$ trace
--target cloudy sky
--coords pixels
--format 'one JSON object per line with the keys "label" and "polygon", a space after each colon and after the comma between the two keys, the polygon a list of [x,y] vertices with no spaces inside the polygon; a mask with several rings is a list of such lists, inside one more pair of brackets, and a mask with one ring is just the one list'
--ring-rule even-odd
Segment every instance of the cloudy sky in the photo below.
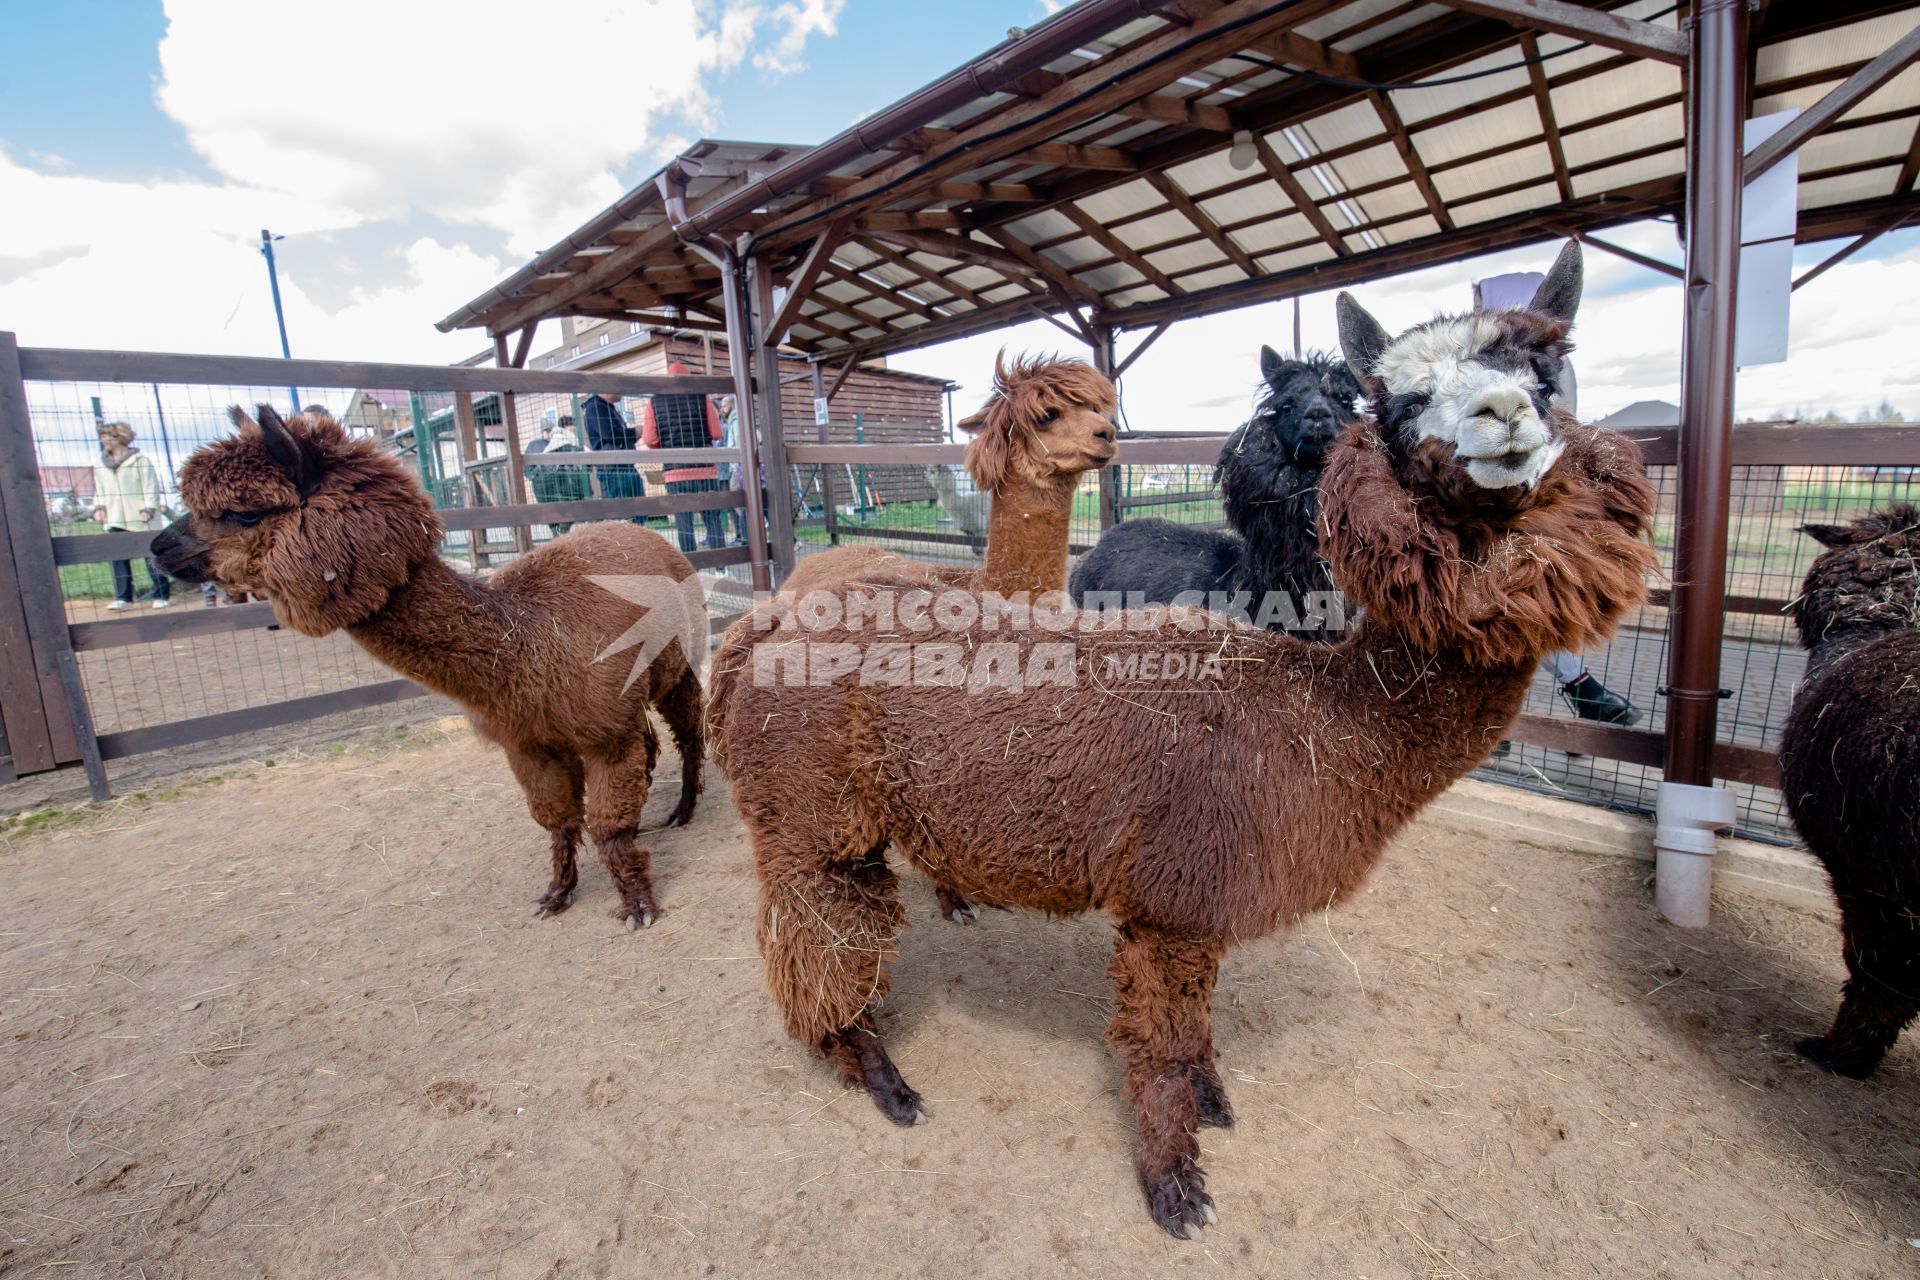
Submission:
{"label": "cloudy sky", "polygon": [[[438,335],[431,324],[609,203],[692,138],[816,143],[1058,7],[1050,0],[665,0],[556,9],[508,0],[275,0],[104,0],[72,5],[0,0],[9,49],[0,77],[0,319],[24,344],[277,354],[258,230],[277,232],[290,340],[297,356],[445,362],[473,353],[473,335]],[[1920,229],[1893,234],[1794,297],[1791,361],[1743,373],[1739,408],[1754,419],[1834,408],[1850,416],[1884,399],[1920,418],[1920,363],[1912,359],[1914,326],[1892,302],[1920,294]],[[1138,429],[1229,429],[1246,412],[1260,342],[1290,343],[1291,305],[1271,304],[1174,327],[1127,376],[1127,415]],[[1639,398],[1677,398],[1679,290],[1667,277],[1593,253],[1578,334],[1583,414],[1597,417]],[[1390,329],[1466,304],[1470,280],[1507,270],[1544,269],[1553,250],[1544,247],[1379,281],[1358,292]],[[997,345],[1071,349],[1059,331],[1039,323],[898,358],[899,364],[959,380],[963,407],[980,394]],[[1617,232],[1620,242],[1677,262],[1672,229],[1651,223]],[[1306,343],[1334,344],[1332,297],[1303,301]],[[1818,261],[1832,246],[1801,248],[1802,266]],[[937,15],[941,40],[927,40],[928,17]]]}

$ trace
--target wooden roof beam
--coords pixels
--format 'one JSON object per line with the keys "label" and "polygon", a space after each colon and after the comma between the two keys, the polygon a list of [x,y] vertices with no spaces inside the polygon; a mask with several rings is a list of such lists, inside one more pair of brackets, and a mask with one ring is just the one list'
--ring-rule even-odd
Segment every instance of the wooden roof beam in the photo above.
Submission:
{"label": "wooden roof beam", "polygon": [[982,232],[1007,252],[1028,266],[1052,286],[1061,290],[1073,301],[1097,307],[1105,304],[1104,300],[1089,286],[1077,278],[1068,268],[1029,246],[1003,227],[982,228]]}
{"label": "wooden roof beam", "polygon": [[1367,92],[1377,116],[1388,131],[1403,164],[1437,224],[1444,230],[1453,231],[1454,224],[1445,202],[1441,199],[1427,166],[1415,146],[1402,118],[1388,95],[1377,89]]}
{"label": "wooden roof beam", "polygon": [[[1241,5],[1226,5],[1187,27],[1171,25],[1101,59],[1096,67],[1035,98],[1012,103],[991,114],[991,129],[997,136],[990,144],[974,138],[975,129],[959,131],[941,145],[938,157],[917,151],[862,177],[839,199],[856,202],[889,199],[896,182],[910,175],[921,185],[931,185],[1021,152],[1059,132],[1058,113],[1069,106],[1084,119],[1109,111],[1155,91],[1169,79],[1204,67],[1268,33],[1295,26],[1339,6],[1345,0],[1300,0],[1249,21]],[[804,216],[806,210],[796,209],[787,216]]]}
{"label": "wooden roof beam", "polygon": [[769,322],[761,341],[776,347],[784,338],[805,301],[811,293],[823,269],[829,266],[832,256],[846,240],[852,220],[846,216],[833,221],[815,240],[798,267],[788,279],[786,296]]}
{"label": "wooden roof beam", "polygon": [[1679,31],[1560,0],[1438,0],[1452,8],[1509,21],[1515,25],[1547,31],[1672,65],[1685,66],[1688,60],[1688,38]]}
{"label": "wooden roof beam", "polygon": [[1034,188],[1023,184],[949,181],[938,184],[933,193],[936,198],[968,202],[992,201],[1010,203],[1031,202],[1041,198]]}
{"label": "wooden roof beam", "polygon": [[1347,257],[1351,251],[1338,231],[1291,171],[1281,160],[1264,137],[1256,133],[1254,139],[1257,156],[1265,169],[1321,237],[1338,256]]}
{"label": "wooden roof beam", "polygon": [[1069,204],[1061,207],[1061,212],[1090,238],[1167,294],[1176,296],[1184,292],[1168,276],[1139,253],[1123,242],[1077,204]]}
{"label": "wooden roof beam", "polygon": [[1521,46],[1527,61],[1530,86],[1553,168],[1557,190],[1562,201],[1571,201],[1574,197],[1568,165],[1544,67],[1540,62],[1540,51],[1537,36],[1529,32],[1521,36]]}
{"label": "wooden roof beam", "polygon": [[1259,269],[1248,254],[1222,230],[1216,221],[1210,216],[1164,172],[1156,171],[1146,175],[1146,180],[1240,270],[1251,277],[1260,274]]}
{"label": "wooden roof beam", "polygon": [[988,305],[978,293],[946,275],[927,267],[879,240],[855,237],[853,243],[866,251],[875,255],[888,265],[908,272],[927,284],[947,292],[975,307]]}
{"label": "wooden roof beam", "polygon": [[[1136,119],[1174,124],[1231,134],[1238,127],[1227,109],[1195,102],[1171,94],[1151,93],[1115,108],[1115,113]],[[1008,86],[1008,91],[1035,98],[1056,89],[1070,78],[1066,74],[1039,69]]]}
{"label": "wooden roof beam", "polygon": [[1792,120],[1747,156],[1743,168],[1743,181],[1748,184],[1793,152],[1920,57],[1920,25],[1916,27]]}
{"label": "wooden roof beam", "polygon": [[967,229],[970,225],[967,219],[960,214],[950,211],[887,211],[866,214],[859,220],[862,228],[869,231],[906,232],[926,230],[935,231]]}

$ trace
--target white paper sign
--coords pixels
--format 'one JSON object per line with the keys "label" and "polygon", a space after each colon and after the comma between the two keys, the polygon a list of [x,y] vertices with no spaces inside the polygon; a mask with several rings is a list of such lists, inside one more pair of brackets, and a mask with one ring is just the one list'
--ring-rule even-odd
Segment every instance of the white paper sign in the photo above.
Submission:
{"label": "white paper sign", "polygon": [[829,421],[828,399],[824,397],[815,397],[813,401],[815,425],[822,426],[827,425]]}
{"label": "white paper sign", "polygon": [[[1785,361],[1788,351],[1792,256],[1797,225],[1798,151],[1791,153],[1744,189],[1742,200],[1742,245],[1736,294],[1736,366],[1743,367]],[[1745,123],[1744,148],[1748,154],[1799,114],[1790,110],[1751,119]]]}

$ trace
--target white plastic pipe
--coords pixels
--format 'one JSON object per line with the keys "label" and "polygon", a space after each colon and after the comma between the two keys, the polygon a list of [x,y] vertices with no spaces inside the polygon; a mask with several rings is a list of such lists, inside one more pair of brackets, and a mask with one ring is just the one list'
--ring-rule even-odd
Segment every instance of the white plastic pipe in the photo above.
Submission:
{"label": "white plastic pipe", "polygon": [[1723,788],[1662,781],[1657,791],[1655,844],[1656,856],[1655,905],[1662,915],[1681,927],[1702,928],[1709,923],[1714,856],[1717,850],[1716,829],[1732,825],[1734,818],[1733,794]]}

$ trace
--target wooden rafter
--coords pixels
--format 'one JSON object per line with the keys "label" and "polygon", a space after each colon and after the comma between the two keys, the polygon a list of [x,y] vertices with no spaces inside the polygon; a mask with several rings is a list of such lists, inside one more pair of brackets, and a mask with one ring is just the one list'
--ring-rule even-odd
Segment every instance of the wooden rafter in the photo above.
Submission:
{"label": "wooden rafter", "polygon": [[1076,203],[1061,207],[1061,212],[1090,238],[1166,293],[1176,295],[1183,292],[1165,273],[1116,236]]}
{"label": "wooden rafter", "polygon": [[910,273],[927,284],[951,294],[976,307],[988,305],[978,293],[948,276],[918,262],[887,244],[875,239],[856,237],[852,242],[865,251],[873,254],[887,264]]}
{"label": "wooden rafter", "polygon": [[[885,332],[895,332],[898,327],[891,317],[880,317],[858,302],[845,301],[821,293],[814,299],[820,306],[831,308]],[[874,285],[835,264],[830,264],[826,273],[834,280],[869,295],[862,302],[880,300],[873,292]],[[929,319],[942,319],[929,308],[922,308],[922,314]],[[892,297],[884,299],[906,310],[908,304]]]}
{"label": "wooden rafter", "polygon": [[1556,113],[1553,107],[1544,66],[1540,62],[1538,38],[1530,32],[1522,35],[1520,43],[1527,63],[1530,87],[1554,172],[1557,190],[1562,201],[1572,201],[1574,194]]}
{"label": "wooden rafter", "polygon": [[1339,256],[1348,256],[1351,251],[1338,231],[1288,167],[1283,163],[1263,136],[1254,134],[1255,150],[1261,164],[1327,245]]}
{"label": "wooden rafter", "polygon": [[1845,260],[1886,233],[1897,229],[1913,219],[1915,215],[1910,212],[1861,235],[1792,281],[1790,292],[1798,289]]}
{"label": "wooden rafter", "polygon": [[[838,198],[858,208],[868,201],[885,199],[899,179],[910,175],[923,186],[947,181],[990,162],[1022,152],[1058,132],[1057,112],[1069,105],[1085,119],[1107,112],[1157,89],[1167,79],[1202,68],[1267,33],[1300,24],[1340,4],[1343,0],[1303,0],[1250,22],[1237,6],[1226,6],[1186,28],[1170,26],[1100,60],[1096,67],[1100,88],[1089,91],[1081,85],[1085,75],[1077,75],[1037,97],[1009,104],[993,116],[994,141],[985,144],[966,131],[929,152],[919,151],[865,175]],[[1219,144],[1217,135],[1205,134],[1211,144]]]}
{"label": "wooden rafter", "polygon": [[1894,190],[1895,194],[1904,194],[1912,190],[1917,177],[1920,177],[1920,124],[1917,124],[1904,162],[1895,181]]}
{"label": "wooden rafter", "polygon": [[1003,271],[1011,271],[1021,275],[1034,275],[1038,272],[1019,257],[998,245],[979,242],[968,237],[934,232],[899,231],[888,229],[869,229],[870,237],[905,246],[912,250],[947,258],[953,261],[982,265]]}
{"label": "wooden rafter", "polygon": [[1156,171],[1145,175],[1146,181],[1192,224],[1244,274],[1251,276],[1259,274],[1259,269],[1248,254],[1223,231],[1215,221],[1184,191],[1165,173]]}
{"label": "wooden rafter", "polygon": [[[873,296],[866,300],[869,305],[874,301],[885,301],[918,314],[928,321],[944,320],[948,317],[933,306],[915,297],[908,291],[890,288],[883,294],[873,292],[878,288],[884,288],[836,262],[828,265],[825,273],[828,278],[861,290]],[[862,308],[847,312],[872,323],[871,313]],[[851,304],[832,303],[847,310]]]}
{"label": "wooden rafter", "polygon": [[1747,156],[1743,168],[1743,181],[1749,184],[1826,127],[1920,57],[1920,25],[1916,27],[1873,59],[1770,137]]}
{"label": "wooden rafter", "polygon": [[1603,239],[1577,228],[1563,228],[1555,226],[1550,229],[1622,259],[1675,278],[1684,278],[1685,272],[1682,268],[1648,256]]}
{"label": "wooden rafter", "polygon": [[1059,288],[1076,301],[1097,307],[1104,303],[1097,293],[1065,267],[1022,241],[1005,228],[989,227],[983,229],[983,233],[1012,255],[1029,266],[1052,286]]}
{"label": "wooden rafter", "polygon": [[[1129,118],[1181,125],[1231,134],[1237,127],[1230,112],[1222,107],[1196,103],[1170,94],[1152,93],[1116,107],[1115,113]],[[1070,78],[1064,74],[1041,69],[1029,73],[1008,87],[1010,91],[1034,98],[1056,89]]]}
{"label": "wooden rafter", "polygon": [[1397,109],[1386,92],[1372,90],[1367,95],[1378,117],[1389,133],[1411,180],[1423,198],[1431,214],[1442,230],[1454,230],[1453,220]]}
{"label": "wooden rafter", "polygon": [[[616,248],[602,257],[598,263],[552,291],[527,300],[500,316],[487,320],[487,328],[496,333],[506,332],[533,321],[566,312],[566,304],[573,299],[598,290],[627,276],[636,266],[658,250],[671,247],[677,243],[677,235],[664,219],[660,224],[630,244]],[[703,206],[731,193],[734,183],[717,187],[698,203]]]}
{"label": "wooden rafter", "polygon": [[1453,8],[1505,20],[1515,24],[1564,35],[1638,56],[1684,67],[1688,56],[1688,39],[1678,31],[1559,0],[1439,0]]}
{"label": "wooden rafter", "polygon": [[810,247],[806,255],[788,281],[786,296],[767,325],[767,331],[761,340],[775,347],[783,340],[813,289],[822,271],[830,264],[832,256],[847,238],[851,225],[851,218],[842,217],[832,221]]}
{"label": "wooden rafter", "polygon": [[1172,321],[1164,321],[1155,326],[1151,331],[1113,371],[1113,378],[1117,380],[1171,327]]}

